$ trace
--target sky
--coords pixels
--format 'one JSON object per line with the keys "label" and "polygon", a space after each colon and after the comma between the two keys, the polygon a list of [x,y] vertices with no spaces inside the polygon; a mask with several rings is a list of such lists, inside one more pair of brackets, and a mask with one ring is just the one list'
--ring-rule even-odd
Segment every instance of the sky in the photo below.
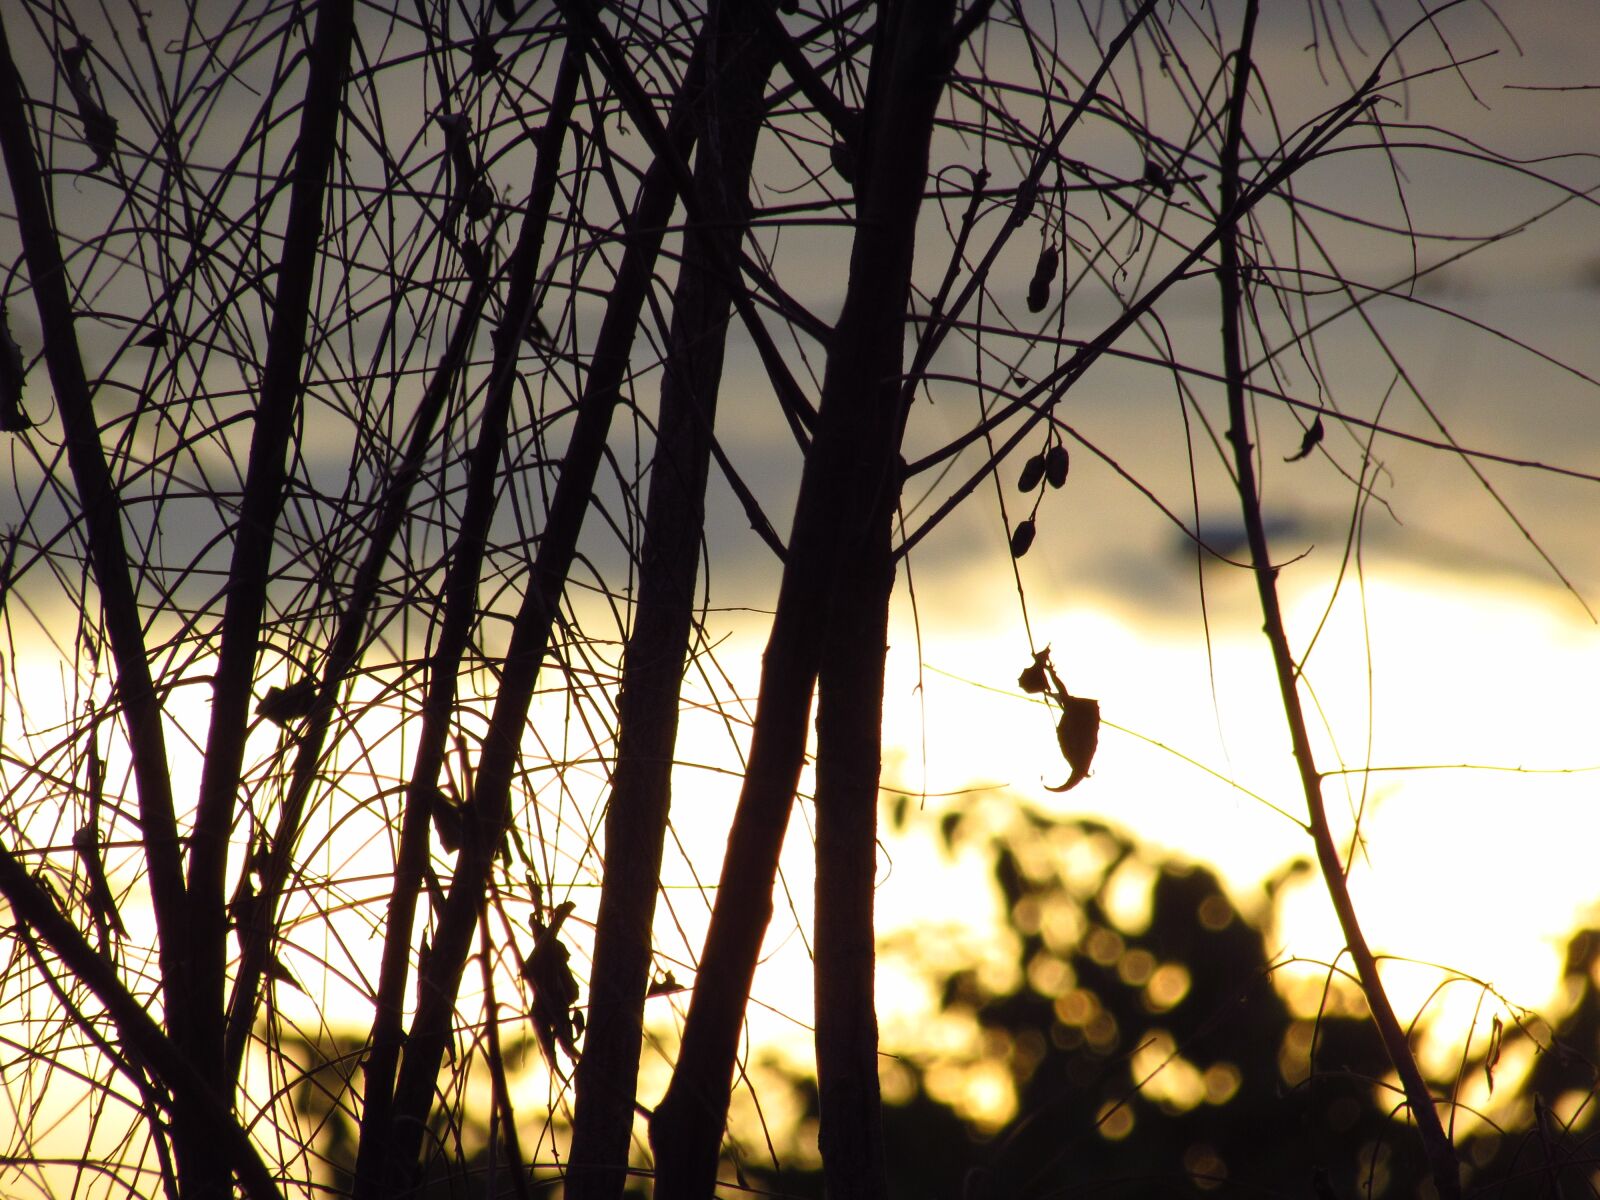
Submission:
{"label": "sky", "polygon": [[[1255,408],[1266,506],[1292,645],[1302,654],[1321,768],[1331,813],[1346,845],[1361,814],[1351,887],[1376,948],[1421,964],[1389,968],[1402,1018],[1424,1012],[1443,1047],[1468,1029],[1478,997],[1472,986],[1434,991],[1445,970],[1492,983],[1512,1005],[1555,1004],[1563,938],[1578,923],[1600,920],[1589,852],[1597,829],[1600,548],[1594,534],[1600,455],[1600,221],[1580,190],[1600,184],[1600,92],[1588,49],[1600,24],[1593,2],[1539,2],[1509,13],[1518,53],[1483,6],[1458,6],[1440,19],[1460,69],[1449,69],[1424,31],[1407,51],[1416,79],[1382,106],[1394,142],[1427,140],[1434,148],[1398,149],[1399,172],[1371,152],[1331,155],[1299,180],[1301,198],[1328,206],[1314,224],[1345,276],[1377,289],[1473,248],[1399,295],[1343,315],[1320,333],[1316,358],[1287,351],[1252,377],[1266,391],[1329,410],[1327,439],[1313,455],[1292,463],[1307,417],[1264,395]],[[1215,370],[1216,286],[1203,274],[1177,285],[1162,302],[1160,326],[1134,332],[1065,395],[1054,413],[1073,466],[1064,488],[1023,495],[1013,485],[1023,457],[1042,446],[1040,429],[902,564],[892,613],[884,735],[884,792],[917,800],[905,832],[884,832],[877,903],[885,941],[926,924],[959,931],[957,953],[995,957],[996,895],[978,853],[945,854],[933,831],[948,810],[1012,797],[1055,813],[1107,820],[1165,853],[1215,866],[1243,907],[1260,909],[1262,882],[1311,851],[1251,578],[1226,562],[1199,563],[1185,524],[1238,553],[1238,507],[1200,417],[1222,430],[1221,390],[1202,373],[1185,377],[1189,406],[1157,353]],[[1002,252],[985,316],[1019,322],[1016,337],[992,339],[1026,381],[1042,378],[1064,355],[1050,340],[1092,337],[1140,287],[1144,249],[1091,197],[1065,193]],[[688,981],[737,788],[737,760],[718,712],[686,717],[659,938],[662,965]],[[690,680],[695,699],[752,702],[774,591],[775,567],[722,480],[714,478],[707,541],[714,601],[704,637],[731,683]],[[1275,106],[1253,110],[1258,152],[1343,94],[1339,46],[1357,79],[1378,32],[1368,9],[1350,9],[1351,28],[1313,29],[1296,13],[1263,28],[1258,58]],[[785,851],[784,881],[751,1011],[751,1037],[797,1054],[810,1020],[808,806],[801,800]],[[730,347],[723,444],[780,531],[789,525],[798,459],[747,341]],[[604,773],[590,762],[542,791],[545,878],[579,905],[572,926],[578,961],[595,904],[595,848]],[[73,697],[62,678],[72,616],[54,596],[40,598],[38,627],[14,611],[13,697],[0,731],[9,752],[24,750],[14,697],[27,697],[35,730],[49,730],[51,697]],[[1070,794],[1048,793],[1065,775],[1048,710],[1016,688],[1017,673],[1046,645],[1072,692],[1098,698],[1105,723],[1093,774]],[[908,458],[955,437],[1008,373],[957,338],[934,362],[938,372],[984,376],[991,391],[940,381],[915,403]],[[848,243],[836,227],[762,234],[787,289],[828,317],[841,303]],[[1282,956],[1327,963],[1341,945],[1317,881],[1301,880],[1271,924]],[[925,1027],[934,998],[913,967],[885,960],[883,1000],[886,1046]],[[1065,152],[1118,179],[1138,180],[1146,149],[1104,121],[1073,135]],[[350,474],[349,427],[332,407],[309,411],[303,471],[318,482]],[[314,869],[356,875],[375,828],[343,813],[307,841]],[[1119,94],[1175,147],[1185,118],[1149,56]],[[1068,237],[1066,306],[1024,318],[1022,296],[1042,244]],[[392,783],[410,760],[403,735],[369,726],[355,763]],[[920,475],[907,490],[905,527],[912,530],[982,457],[968,452],[950,476]],[[374,947],[313,929],[287,960],[302,971],[323,953],[367,962]],[[0,519],[10,523],[39,489],[39,467],[14,454]],[[934,147],[941,180],[964,181],[981,151],[950,136]],[[200,688],[172,699],[175,729],[201,730],[208,712]],[[556,697],[535,713],[538,736],[553,745],[574,734]],[[806,170],[773,154],[767,202],[781,203]],[[1040,532],[1027,557],[1012,561],[1007,529],[1032,512]],[[174,562],[206,536],[206,523],[160,531]],[[513,155],[495,170],[506,199],[524,195],[527,165]],[[959,195],[924,210],[927,245],[966,203]],[[603,529],[584,543],[599,570],[622,561]],[[126,331],[85,327],[86,341],[103,362]],[[1526,163],[1522,173],[1484,164],[1472,148],[1488,144]],[[1286,254],[1288,226],[1265,207],[1260,233]],[[922,313],[945,264],[933,255],[919,269]],[[104,191],[73,182],[80,217],[109,202]],[[13,330],[32,353],[37,323],[13,300]],[[652,1026],[671,1040],[674,1000],[653,1000]],[[1397,29],[1415,18],[1414,6],[1384,3],[1377,10]],[[1448,439],[1497,457],[1471,460],[1424,443]],[[1333,317],[1344,303],[1337,295],[1310,298],[1306,313]],[[973,243],[996,236],[1007,208],[994,204]],[[991,52],[1027,77],[1001,30]],[[988,163],[1001,183],[1021,172],[998,151]],[[1438,151],[1440,127],[1461,131],[1454,157]],[[270,760],[275,733],[263,729],[251,753]],[[358,703],[382,695],[378,677],[357,688]],[[602,297],[579,306],[588,335]],[[578,601],[604,627],[607,605]],[[1207,6],[1227,25],[1240,5]],[[397,112],[417,97],[390,91]],[[218,137],[236,133],[224,108]]]}

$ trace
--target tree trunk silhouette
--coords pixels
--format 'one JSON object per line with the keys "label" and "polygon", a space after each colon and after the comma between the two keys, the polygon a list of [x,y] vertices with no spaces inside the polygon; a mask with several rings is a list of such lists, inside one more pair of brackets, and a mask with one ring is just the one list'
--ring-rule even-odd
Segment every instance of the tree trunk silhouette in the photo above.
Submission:
{"label": "tree trunk silhouette", "polygon": [[[464,840],[426,964],[418,972],[417,1011],[406,1037],[382,1154],[373,1156],[364,1186],[387,1188],[367,1194],[395,1194],[412,1186],[446,1044],[452,1035],[455,1001],[494,859],[510,817],[510,796],[528,713],[605,446],[676,193],[672,166],[659,155],[646,173],[627,227],[626,247],[600,329],[572,433],[524,598],[514,621],[497,696],[477,770],[474,793],[463,812]],[[703,26],[668,123],[675,154],[686,155],[694,144],[686,97],[694,92],[703,66],[707,28]]]}
{"label": "tree trunk silhouette", "polygon": [[701,1200],[713,1191],[739,1036],[757,957],[772,912],[772,884],[807,743],[807,728],[837,580],[851,546],[871,536],[868,520],[884,490],[898,493],[898,390],[916,223],[925,184],[932,120],[948,65],[951,4],[884,4],[874,48],[858,194],[858,219],[845,304],[832,335],[815,438],[806,459],[777,608],[763,661],[762,679],[745,779],[729,838],[711,922],[671,1083],[650,1124],[658,1196],[666,1200]]}
{"label": "tree trunk silhouette", "polygon": [[625,1187],[635,1105],[644,1004],[649,981],[654,913],[668,815],[682,678],[692,630],[694,597],[704,524],[704,498],[732,296],[715,263],[734,263],[748,217],[747,180],[763,118],[761,98],[772,60],[746,6],[715,2],[705,20],[710,29],[703,91],[690,98],[699,137],[693,181],[704,212],[690,224],[674,297],[668,357],[663,375],[639,577],[638,607],[626,650],[617,716],[620,734],[606,822],[606,868],[598,912],[584,1048],[575,1073],[576,1098],[565,1193],[572,1200],[616,1200]]}
{"label": "tree trunk silhouette", "polygon": [[829,1200],[864,1200],[888,1195],[877,1065],[874,896],[884,677],[889,606],[894,574],[889,540],[898,479],[881,489],[866,518],[864,539],[852,548],[837,585],[828,640],[818,682],[816,789],[815,963],[815,1041],[820,1107],[819,1146]]}

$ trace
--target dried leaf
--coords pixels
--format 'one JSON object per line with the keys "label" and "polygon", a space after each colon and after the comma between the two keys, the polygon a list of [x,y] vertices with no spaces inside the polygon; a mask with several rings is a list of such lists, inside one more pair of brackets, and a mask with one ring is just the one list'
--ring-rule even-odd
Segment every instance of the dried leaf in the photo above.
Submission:
{"label": "dried leaf", "polygon": [[475,222],[488,215],[492,208],[494,195],[475,156],[468,118],[462,113],[443,112],[435,115],[435,122],[444,131],[446,146],[451,162],[454,202],[465,210],[469,221]]}
{"label": "dried leaf", "polygon": [[1146,159],[1142,179],[1145,184],[1158,188],[1169,198],[1174,192],[1174,184],[1161,165],[1152,159]]}
{"label": "dried leaf", "polygon": [[286,967],[276,953],[271,953],[268,958],[265,968],[265,973],[268,978],[274,981],[284,983],[305,994],[305,989]]}
{"label": "dried leaf", "polygon": [[1017,524],[1013,531],[1010,544],[1010,550],[1014,559],[1019,559],[1025,555],[1033,543],[1036,532],[1035,522],[1031,519],[1025,519]]}
{"label": "dried leaf", "polygon": [[259,907],[259,900],[248,871],[241,876],[237,889],[227,906],[231,927],[244,932],[254,929]]}
{"label": "dried leaf", "polygon": [[558,1044],[572,1060],[577,1058],[576,1036],[580,1029],[574,1018],[574,1009],[579,997],[579,988],[569,966],[569,952],[558,936],[560,927],[576,906],[572,901],[566,901],[554,908],[548,926],[536,916],[529,920],[535,939],[534,947],[522,964],[522,976],[532,987],[534,992],[531,1015],[540,1044],[552,1069],[558,1069],[555,1048]]}
{"label": "dried leaf", "polygon": [[464,816],[462,806],[456,803],[435,785],[425,795],[430,817],[441,846],[448,853],[455,853],[461,848],[463,837]]}
{"label": "dried leaf", "polygon": [[482,248],[469,237],[463,237],[460,244],[460,251],[463,264],[468,277],[473,282],[483,286],[487,281],[488,265]]}
{"label": "dried leaf", "polygon": [[107,165],[115,156],[117,123],[92,97],[86,95],[78,97],[80,119],[83,125],[85,142],[94,152],[96,157],[89,169],[96,172]]}
{"label": "dried leaf", "polygon": [[651,997],[676,994],[685,991],[685,987],[677,982],[672,971],[668,969],[661,977],[650,982],[647,989],[647,998]]}
{"label": "dried leaf", "polygon": [[308,677],[286,687],[271,687],[255,709],[258,714],[281,727],[286,727],[291,721],[307,716],[314,705],[317,693],[317,684],[315,679]]}
{"label": "dried leaf", "polygon": [[1050,287],[1059,267],[1059,250],[1053,246],[1046,246],[1041,251],[1027,292],[1027,305],[1030,312],[1039,313],[1049,304]]}
{"label": "dried leaf", "polygon": [[1049,647],[1033,654],[1033,663],[1022,671],[1018,678],[1018,685],[1025,693],[1034,694],[1046,692],[1049,686],[1047,675],[1049,664]]}
{"label": "dried leaf", "polygon": [[62,51],[62,64],[66,72],[68,88],[77,104],[86,142],[95,152],[97,158],[89,170],[98,170],[109,162],[114,155],[117,121],[111,117],[99,102],[84,69],[89,47],[89,42],[81,42]]}
{"label": "dried leaf", "polygon": [[1044,477],[1046,466],[1043,455],[1035,454],[1026,461],[1018,480],[1018,490],[1024,493],[1031,491],[1038,486]]}
{"label": "dried leaf", "polygon": [[1324,435],[1324,428],[1320,413],[1318,414],[1311,425],[1304,433],[1298,452],[1285,458],[1284,462],[1295,462],[1306,458],[1323,439]]}
{"label": "dried leaf", "polygon": [[472,186],[467,195],[466,208],[467,217],[470,222],[477,222],[488,216],[492,211],[495,197],[492,189],[481,177]]}
{"label": "dried leaf", "polygon": [[864,137],[864,123],[861,109],[850,107],[839,113],[829,151],[830,162],[834,170],[845,182],[853,187],[858,184],[862,166],[860,151]]}
{"label": "dried leaf", "polygon": [[493,36],[484,33],[473,40],[471,52],[470,69],[475,77],[482,78],[493,73],[500,62],[502,57],[495,45],[495,40]]}
{"label": "dried leaf", "polygon": [[1494,1089],[1494,1071],[1499,1061],[1502,1048],[1504,1028],[1500,1015],[1493,1015],[1489,1047],[1484,1063],[1484,1069],[1488,1090],[1492,1097]]}
{"label": "dried leaf", "polygon": [[1068,476],[1070,465],[1069,454],[1066,447],[1059,444],[1051,448],[1045,459],[1044,465],[1045,477],[1052,488],[1058,489],[1063,486]]}
{"label": "dried leaf", "polygon": [[1100,717],[1098,700],[1081,697],[1063,696],[1064,713],[1057,727],[1058,743],[1071,769],[1071,774],[1064,784],[1057,786],[1047,786],[1047,791],[1062,792],[1072,789],[1088,775],[1097,747]]}
{"label": "dried leaf", "polygon": [[8,313],[4,307],[0,305],[0,431],[17,433],[34,425],[22,406],[23,386],[26,368],[20,346],[14,339],[10,331]]}

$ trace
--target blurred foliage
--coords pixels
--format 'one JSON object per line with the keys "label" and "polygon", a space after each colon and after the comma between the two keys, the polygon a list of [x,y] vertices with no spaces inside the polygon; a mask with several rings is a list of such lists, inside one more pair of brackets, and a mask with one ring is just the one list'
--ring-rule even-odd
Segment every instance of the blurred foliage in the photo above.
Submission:
{"label": "blurred foliage", "polygon": [[[928,968],[944,1018],[973,1026],[972,1051],[914,1047],[889,1060],[884,1121],[894,1196],[968,1200],[1075,1195],[1154,1196],[1430,1197],[1433,1190],[1379,1042],[1353,986],[1340,976],[1280,978],[1265,933],[1279,888],[1312,869],[1294,862],[1269,885],[1258,911],[1242,912],[1210,870],[1168,857],[1095,820],[1056,818],[1008,803],[980,805],[942,818],[937,833],[948,853],[982,852],[997,890],[1012,970]],[[1549,1021],[1506,1006],[1486,990],[1481,1033],[1435,1093],[1457,1101],[1454,1128],[1470,1195],[1567,1200],[1600,1194],[1595,1060],[1600,1057],[1600,928],[1577,932],[1568,945],[1561,1010]],[[351,1087],[362,1047],[347,1037],[320,1044],[285,1035],[282,1042],[300,1074],[287,1082],[306,1127],[312,1178],[339,1195],[348,1188],[356,1128]],[[768,1110],[798,1114],[791,1127],[765,1130],[780,1166],[748,1140],[721,1173],[758,1193],[822,1197],[822,1179],[812,1147],[817,1109],[815,1081],[768,1059],[758,1065]],[[457,1104],[442,1108],[432,1136],[447,1152],[430,1157],[429,1198],[518,1195],[482,1115]],[[541,1058],[527,1036],[508,1045],[508,1070],[537,1070]],[[952,1080],[987,1091],[989,1109],[1008,1114],[997,1124],[976,1115]],[[548,1160],[528,1181],[542,1195],[560,1176]],[[778,1106],[766,1090],[786,1083],[796,1103]],[[649,1195],[642,1177],[629,1195]],[[904,803],[891,816],[903,826]]]}
{"label": "blurred foliage", "polygon": [[[1431,1184],[1383,1051],[1354,987],[1341,977],[1280,979],[1263,933],[1279,885],[1310,867],[1293,863],[1268,890],[1258,913],[1242,914],[1211,871],[1164,856],[1097,821],[1053,818],[1019,805],[997,822],[992,807],[948,816],[939,831],[948,851],[981,850],[989,862],[1017,959],[1009,978],[977,968],[933,973],[944,1015],[975,1023],[977,1053],[958,1063],[974,1086],[993,1091],[997,1077],[1010,1085],[1014,1099],[998,1129],[970,1116],[948,1086],[950,1059],[911,1050],[893,1064],[884,1115],[893,1195],[984,1200],[1003,1197],[1223,1195],[1337,1198],[1432,1196]],[[1451,1079],[1435,1080],[1436,1094],[1459,1099],[1454,1128],[1470,1193],[1500,1197],[1594,1196],[1595,1058],[1600,1045],[1600,931],[1588,931],[1570,943],[1565,1013],[1552,1027],[1485,994],[1483,1030],[1497,1010],[1493,1037],[1477,1036]],[[754,1188],[794,1196],[821,1196],[821,1174],[805,1169],[759,1170],[746,1160],[742,1174]],[[1493,1096],[1489,1112],[1467,1108],[1467,1083]],[[815,1087],[796,1079],[799,1088],[815,1117]],[[1513,1061],[1533,1063],[1515,1078]]]}

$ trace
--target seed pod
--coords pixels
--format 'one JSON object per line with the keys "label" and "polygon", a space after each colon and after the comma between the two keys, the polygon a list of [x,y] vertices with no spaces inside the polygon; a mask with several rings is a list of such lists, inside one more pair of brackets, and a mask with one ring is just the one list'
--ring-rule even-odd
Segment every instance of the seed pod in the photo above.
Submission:
{"label": "seed pod", "polygon": [[471,187],[467,195],[466,209],[467,217],[470,222],[477,222],[488,216],[493,209],[494,195],[492,188],[480,177]]}
{"label": "seed pod", "polygon": [[1038,487],[1046,472],[1046,464],[1043,455],[1035,454],[1026,461],[1017,483],[1019,491],[1026,493]]}
{"label": "seed pod", "polygon": [[1160,164],[1152,159],[1146,159],[1144,166],[1143,182],[1149,185],[1160,189],[1164,195],[1170,197],[1174,191],[1175,185]]}
{"label": "seed pod", "polygon": [[1010,549],[1014,559],[1019,559],[1025,555],[1033,542],[1036,531],[1035,522],[1031,519],[1025,519],[1016,525],[1011,538]]}
{"label": "seed pod", "polygon": [[1050,286],[1057,272],[1059,264],[1059,252],[1055,246],[1047,246],[1042,249],[1029,285],[1027,296],[1027,305],[1030,312],[1039,313],[1048,305],[1050,294]]}
{"label": "seed pod", "polygon": [[1044,461],[1045,476],[1052,488],[1059,488],[1063,486],[1068,475],[1070,463],[1067,447],[1058,444],[1050,450]]}

